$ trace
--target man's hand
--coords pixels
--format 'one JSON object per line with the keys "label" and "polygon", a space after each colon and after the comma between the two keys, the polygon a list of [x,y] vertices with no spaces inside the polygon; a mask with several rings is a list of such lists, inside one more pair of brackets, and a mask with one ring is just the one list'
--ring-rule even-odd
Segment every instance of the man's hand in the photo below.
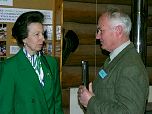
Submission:
{"label": "man's hand", "polygon": [[87,107],[88,103],[88,102],[93,95],[94,97],[94,94],[92,90],[92,83],[93,82],[89,83],[89,91],[85,86],[81,85],[80,86],[78,90],[78,98],[81,104],[85,107]]}

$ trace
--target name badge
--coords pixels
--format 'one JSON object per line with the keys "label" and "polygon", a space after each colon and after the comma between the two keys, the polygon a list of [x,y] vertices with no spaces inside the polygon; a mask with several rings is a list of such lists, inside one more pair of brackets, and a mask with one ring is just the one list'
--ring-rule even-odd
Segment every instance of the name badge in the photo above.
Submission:
{"label": "name badge", "polygon": [[102,78],[104,78],[108,75],[105,70],[101,69],[99,72],[99,76]]}

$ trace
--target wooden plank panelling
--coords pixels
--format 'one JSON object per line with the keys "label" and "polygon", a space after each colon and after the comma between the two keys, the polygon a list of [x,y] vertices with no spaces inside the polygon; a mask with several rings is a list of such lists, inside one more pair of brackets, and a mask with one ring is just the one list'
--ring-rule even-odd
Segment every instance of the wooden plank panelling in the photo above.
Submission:
{"label": "wooden plank panelling", "polygon": [[93,56],[98,55],[104,56],[101,52],[100,46],[98,45],[79,45],[75,52],[72,54],[77,55],[95,55]]}
{"label": "wooden plank panelling", "polygon": [[83,60],[87,60],[88,61],[90,66],[95,66],[96,63],[96,66],[99,66],[104,63],[102,62],[107,58],[103,56],[101,56],[97,55],[99,56],[95,56],[89,55],[91,56],[87,55],[77,55],[71,54],[67,60],[64,66],[80,66],[81,65],[81,61]]}
{"label": "wooden plank panelling", "polygon": [[[65,0],[63,1],[76,2],[88,3],[101,4],[115,4],[116,5],[120,4],[123,5],[121,4],[126,5],[131,5],[131,0]],[[148,5],[151,6],[152,6],[152,1],[150,0],[146,0],[148,1]]]}
{"label": "wooden plank panelling", "polygon": [[[63,75],[62,86],[63,88],[78,87],[82,82],[81,78],[82,76],[82,70],[81,66],[73,67],[75,66],[64,66],[63,69]],[[96,77],[97,72],[100,67],[89,67],[89,77],[90,81],[93,81]],[[152,86],[152,67],[147,67],[148,74],[149,76],[150,83]]]}
{"label": "wooden plank panelling", "polygon": [[107,56],[102,54],[101,50],[99,46],[100,45],[79,45],[77,49],[74,53],[71,53],[71,54],[67,60],[65,64],[65,66],[80,66],[81,64],[81,60],[86,60],[88,61],[90,66],[96,66],[94,65],[100,66],[106,58]]}
{"label": "wooden plank panelling", "polygon": [[[63,69],[63,75],[62,86],[63,88],[78,87],[81,83],[82,85],[82,71],[81,66],[74,67],[72,66],[68,67],[70,66],[64,66]],[[96,70],[99,68],[95,67],[89,67],[89,80],[92,81],[94,80],[96,75]]]}
{"label": "wooden plank panelling", "polygon": [[147,65],[148,67],[152,67],[152,46],[147,46]]}
{"label": "wooden plank panelling", "polygon": [[68,2],[64,1],[64,16],[63,14],[64,18],[64,22],[68,22],[66,21],[70,22],[70,21],[81,23],[96,23],[96,5],[94,4],[88,3],[72,2]]}
{"label": "wooden plank panelling", "polygon": [[152,84],[152,67],[147,67],[148,74],[149,76],[149,80],[151,86]]}
{"label": "wooden plank panelling", "polygon": [[[63,107],[68,107],[69,105],[69,98],[70,94],[69,96],[70,92],[69,94],[69,89],[63,89],[62,92],[62,96],[63,104],[62,102]],[[67,102],[64,102],[65,101]]]}
{"label": "wooden plank panelling", "polygon": [[67,89],[62,89],[62,100],[63,102],[62,103],[64,114],[70,114],[70,109],[69,111],[70,103],[70,98],[69,100],[70,96],[70,89],[69,88]]}
{"label": "wooden plank panelling", "polygon": [[[97,4],[99,5],[89,3],[73,2],[64,1],[64,22],[70,22],[85,23],[96,24],[98,19],[98,18],[102,12],[106,9],[107,5],[108,7],[111,6],[115,6],[112,4]],[[118,5],[117,3],[117,7],[118,7],[124,12],[130,15],[131,15],[131,6],[125,5]],[[148,7],[148,16],[149,14],[148,21],[148,26],[152,26],[152,17],[151,19],[152,15],[152,6],[150,7]]]}
{"label": "wooden plank panelling", "polygon": [[[51,3],[55,1],[49,0],[44,1],[46,2],[39,0],[40,1],[36,0],[26,0],[26,2],[24,2],[21,0],[13,0],[13,7],[20,8],[28,8],[37,9],[41,9],[46,10],[51,9],[55,6],[52,5],[55,3]],[[36,4],[33,4],[34,3]]]}
{"label": "wooden plank panelling", "polygon": [[[147,32],[147,46],[151,46],[150,45],[152,46],[152,27],[148,27]],[[152,23],[152,22],[151,21],[151,23]]]}
{"label": "wooden plank panelling", "polygon": [[96,25],[94,24],[84,24],[72,22],[64,22],[64,23],[63,25],[65,29],[70,30],[74,30],[78,35],[81,34],[85,34],[94,35],[91,37],[95,36],[96,30]]}
{"label": "wooden plank panelling", "polygon": [[64,22],[64,29],[67,30],[72,30],[78,35],[79,41],[79,45],[87,44],[91,44],[94,45],[96,41],[95,39],[96,29],[96,25],[94,24],[83,24],[72,22]]}
{"label": "wooden plank panelling", "polygon": [[[147,22],[149,27],[152,27],[152,15],[151,13],[148,17],[148,21]],[[149,12],[150,12],[150,11],[149,10]]]}
{"label": "wooden plank panelling", "polygon": [[[74,2],[70,2],[64,1],[64,22],[65,22],[69,21],[68,22],[72,21],[70,22],[85,23],[95,23],[93,24],[97,23],[97,21],[100,14],[101,16],[101,13],[107,8],[105,7],[112,6],[114,5],[104,4],[97,4],[99,5],[95,4],[88,3]],[[131,10],[131,7],[130,6],[122,5],[118,5],[118,7],[120,7],[122,11],[127,12],[125,13],[130,14]]]}
{"label": "wooden plank panelling", "polygon": [[75,2],[89,3],[93,3],[96,4],[94,3],[102,4],[100,3],[105,4],[112,4],[110,3],[115,4],[119,4],[130,5],[131,4],[131,0],[66,0],[64,1]]}

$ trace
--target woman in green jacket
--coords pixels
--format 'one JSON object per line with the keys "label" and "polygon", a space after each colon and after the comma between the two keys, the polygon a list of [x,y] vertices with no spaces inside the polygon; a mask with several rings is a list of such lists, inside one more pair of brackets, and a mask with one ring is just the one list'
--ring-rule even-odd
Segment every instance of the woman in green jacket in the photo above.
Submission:
{"label": "woman in green jacket", "polygon": [[18,53],[14,56],[8,59],[4,63],[4,69],[0,78],[0,114],[63,114],[62,105],[60,81],[57,61],[54,57],[43,54],[42,50],[45,39],[44,38],[43,24],[44,16],[43,14],[37,11],[31,11],[22,14],[17,20],[14,25],[12,29],[12,36],[16,39],[19,46],[21,47]]}

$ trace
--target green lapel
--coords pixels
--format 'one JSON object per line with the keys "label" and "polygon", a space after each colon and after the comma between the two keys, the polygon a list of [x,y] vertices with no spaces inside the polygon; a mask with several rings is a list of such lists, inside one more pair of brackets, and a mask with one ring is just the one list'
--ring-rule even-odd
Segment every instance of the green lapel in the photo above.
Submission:
{"label": "green lapel", "polygon": [[[49,63],[48,62],[48,61],[45,56],[42,56],[41,58],[41,62],[44,74],[44,85],[43,90],[44,88],[44,93],[49,93],[47,92],[51,90],[52,93],[53,91],[54,87],[53,89],[54,81],[55,80],[53,76],[54,76],[52,71],[53,71],[51,68]],[[53,96],[53,93],[52,94]]]}

